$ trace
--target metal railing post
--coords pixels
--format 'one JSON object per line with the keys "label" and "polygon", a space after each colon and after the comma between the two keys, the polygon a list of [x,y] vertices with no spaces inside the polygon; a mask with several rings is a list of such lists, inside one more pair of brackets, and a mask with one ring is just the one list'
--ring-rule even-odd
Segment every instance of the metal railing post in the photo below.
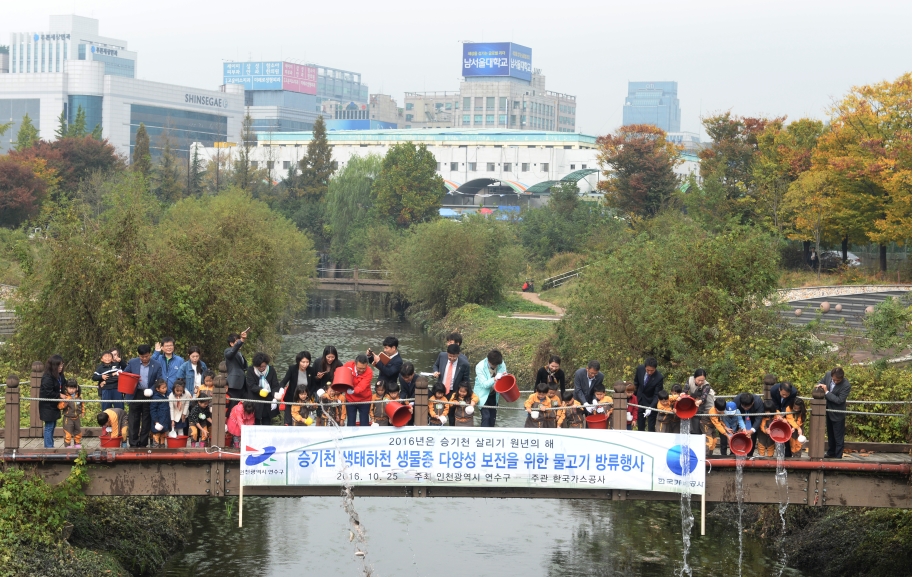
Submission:
{"label": "metal railing post", "polygon": [[808,438],[808,446],[809,458],[814,459],[823,459],[825,450],[826,422],[827,417],[826,410],[825,390],[815,387],[812,393],[810,424]]}
{"label": "metal railing post", "polygon": [[[210,444],[214,447],[220,447],[225,446],[227,417],[226,416],[227,369],[226,362],[221,361],[218,368],[219,372],[214,379],[213,386],[212,411],[212,430]],[[229,442],[228,446],[232,446]]]}
{"label": "metal railing post", "polygon": [[5,427],[4,436],[5,450],[7,451],[19,449],[20,441],[19,416],[20,404],[19,377],[14,374],[10,374],[6,380],[5,407]]}
{"label": "metal railing post", "polygon": [[627,412],[627,398],[626,389],[627,383],[624,381],[616,381],[613,387],[614,391],[612,395],[613,399],[613,410],[611,423],[611,427],[616,430],[625,431],[627,428],[627,422],[626,418]]}
{"label": "metal railing post", "polygon": [[[43,437],[43,424],[40,419],[39,408],[38,401],[29,401],[29,429],[28,438],[38,438]],[[39,398],[41,381],[44,371],[44,364],[37,361],[32,363],[31,367],[30,384],[30,397],[35,398]]]}

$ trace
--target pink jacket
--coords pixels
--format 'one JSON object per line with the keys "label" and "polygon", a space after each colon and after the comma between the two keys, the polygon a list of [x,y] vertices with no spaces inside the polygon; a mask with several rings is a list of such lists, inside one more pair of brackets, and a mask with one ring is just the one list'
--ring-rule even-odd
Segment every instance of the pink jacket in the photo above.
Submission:
{"label": "pink jacket", "polygon": [[241,425],[253,425],[255,421],[255,413],[247,414],[244,412],[243,403],[238,403],[232,410],[229,417],[227,425],[228,427],[228,432],[234,436],[241,436]]}

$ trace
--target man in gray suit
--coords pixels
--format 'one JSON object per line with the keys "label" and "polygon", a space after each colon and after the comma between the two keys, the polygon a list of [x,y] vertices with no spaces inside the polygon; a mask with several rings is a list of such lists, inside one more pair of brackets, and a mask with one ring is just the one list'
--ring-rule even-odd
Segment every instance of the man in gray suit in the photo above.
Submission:
{"label": "man in gray suit", "polygon": [[229,405],[229,411],[241,400],[248,398],[246,387],[246,371],[248,367],[247,361],[240,351],[241,347],[247,339],[247,331],[240,333],[240,335],[233,333],[228,336],[228,340],[229,348],[225,349],[224,355],[227,371],[227,379],[228,393],[231,398]]}
{"label": "man in gray suit", "polygon": [[851,389],[850,382],[845,378],[844,371],[841,367],[837,367],[827,372],[816,387],[824,389],[825,393],[827,416],[826,422],[828,443],[828,451],[824,454],[825,458],[834,458],[841,459],[843,455],[845,431],[845,422],[846,414],[831,412],[833,410],[845,411],[847,399]]}
{"label": "man in gray suit", "polygon": [[582,404],[587,403],[592,403],[594,399],[593,387],[599,384],[603,384],[604,376],[600,371],[600,363],[595,360],[590,360],[585,368],[581,368],[576,371],[574,377],[574,396],[576,400]]}

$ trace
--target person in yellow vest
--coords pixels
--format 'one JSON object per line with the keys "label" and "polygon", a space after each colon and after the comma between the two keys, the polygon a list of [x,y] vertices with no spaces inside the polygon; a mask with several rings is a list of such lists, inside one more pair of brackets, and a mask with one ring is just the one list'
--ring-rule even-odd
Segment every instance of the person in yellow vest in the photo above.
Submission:
{"label": "person in yellow vest", "polygon": [[789,442],[793,457],[800,457],[807,439],[803,434],[802,428],[807,417],[806,412],[806,405],[804,400],[797,397],[794,401],[792,408],[787,408],[785,417],[787,421],[793,428],[793,435]]}
{"label": "person in yellow vest", "polygon": [[720,418],[725,414],[726,407],[726,403],[725,399],[717,398],[709,409],[708,416],[711,426],[710,433],[706,435],[706,447],[707,457],[711,456],[718,445],[720,448],[720,455],[724,456],[728,455],[728,431]]}
{"label": "person in yellow vest", "polygon": [[122,446],[126,444],[126,440],[128,433],[127,413],[122,409],[118,408],[108,408],[96,415],[96,421],[111,438],[120,438]]}
{"label": "person in yellow vest", "polygon": [[547,402],[548,388],[548,384],[544,382],[536,383],[535,392],[530,395],[524,404],[525,409],[528,414],[524,426],[526,428],[544,428],[544,423],[545,411],[539,410],[549,406]]}
{"label": "person in yellow vest", "polygon": [[585,428],[585,422],[584,413],[581,404],[574,397],[573,391],[567,390],[562,395],[562,405],[563,409],[559,412],[557,424],[558,428],[581,429]]}
{"label": "person in yellow vest", "polygon": [[[311,415],[312,408],[306,405],[296,404],[291,407],[292,426],[310,426],[315,422]],[[308,392],[308,387],[305,383],[297,386],[295,393],[295,403],[312,403],[313,401]]]}
{"label": "person in yellow vest", "polygon": [[451,395],[451,403],[457,403],[450,406],[454,414],[454,426],[465,427],[472,427],[474,424],[473,415],[479,402],[478,396],[474,394],[467,381],[458,386],[457,390]]}
{"label": "person in yellow vest", "polygon": [[[336,392],[331,387],[318,398],[322,409],[322,413],[319,418],[320,426],[332,426],[331,419],[339,426],[345,426],[347,417],[347,413],[345,403],[345,396]],[[320,394],[321,390],[316,392]]]}
{"label": "person in yellow vest", "polygon": [[81,418],[85,415],[85,405],[81,397],[80,388],[76,380],[71,379],[66,382],[65,392],[61,397],[66,400],[58,404],[58,408],[63,411],[65,441],[64,446],[78,449],[82,448]]}
{"label": "person in yellow vest", "polygon": [[429,400],[429,425],[434,426],[442,426],[448,423],[447,416],[450,410],[450,406],[445,394],[445,386],[441,383],[435,383],[432,389],[432,396]]}
{"label": "person in yellow vest", "polygon": [[[769,434],[769,424],[779,417],[765,416],[761,419],[760,430],[757,435],[757,442],[759,455],[763,457],[773,457],[775,454],[775,443]],[[767,399],[764,403],[764,412],[780,414],[776,409],[774,402]]]}

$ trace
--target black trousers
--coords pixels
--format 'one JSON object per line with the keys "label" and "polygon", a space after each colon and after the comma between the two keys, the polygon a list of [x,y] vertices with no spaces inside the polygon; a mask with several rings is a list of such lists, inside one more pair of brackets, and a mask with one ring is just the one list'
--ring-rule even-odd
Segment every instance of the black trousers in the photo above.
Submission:
{"label": "black trousers", "polygon": [[[639,431],[645,431],[656,432],[656,421],[657,413],[654,409],[648,417],[645,416],[646,410],[644,409],[638,409],[638,414],[637,423]],[[652,402],[650,403],[643,403],[639,402],[638,404],[642,404],[645,406],[649,406]]]}
{"label": "black trousers", "polygon": [[129,412],[128,416],[129,434],[129,443],[130,447],[147,447],[152,424],[151,421],[150,403],[140,403],[128,402]]}
{"label": "black trousers", "polygon": [[495,425],[497,413],[497,399],[496,395],[492,390],[481,409],[481,427],[494,427]]}
{"label": "black trousers", "polygon": [[828,444],[828,449],[826,456],[837,458],[842,458],[844,448],[845,426],[845,419],[837,420],[832,420],[828,417],[826,421],[826,425]]}

